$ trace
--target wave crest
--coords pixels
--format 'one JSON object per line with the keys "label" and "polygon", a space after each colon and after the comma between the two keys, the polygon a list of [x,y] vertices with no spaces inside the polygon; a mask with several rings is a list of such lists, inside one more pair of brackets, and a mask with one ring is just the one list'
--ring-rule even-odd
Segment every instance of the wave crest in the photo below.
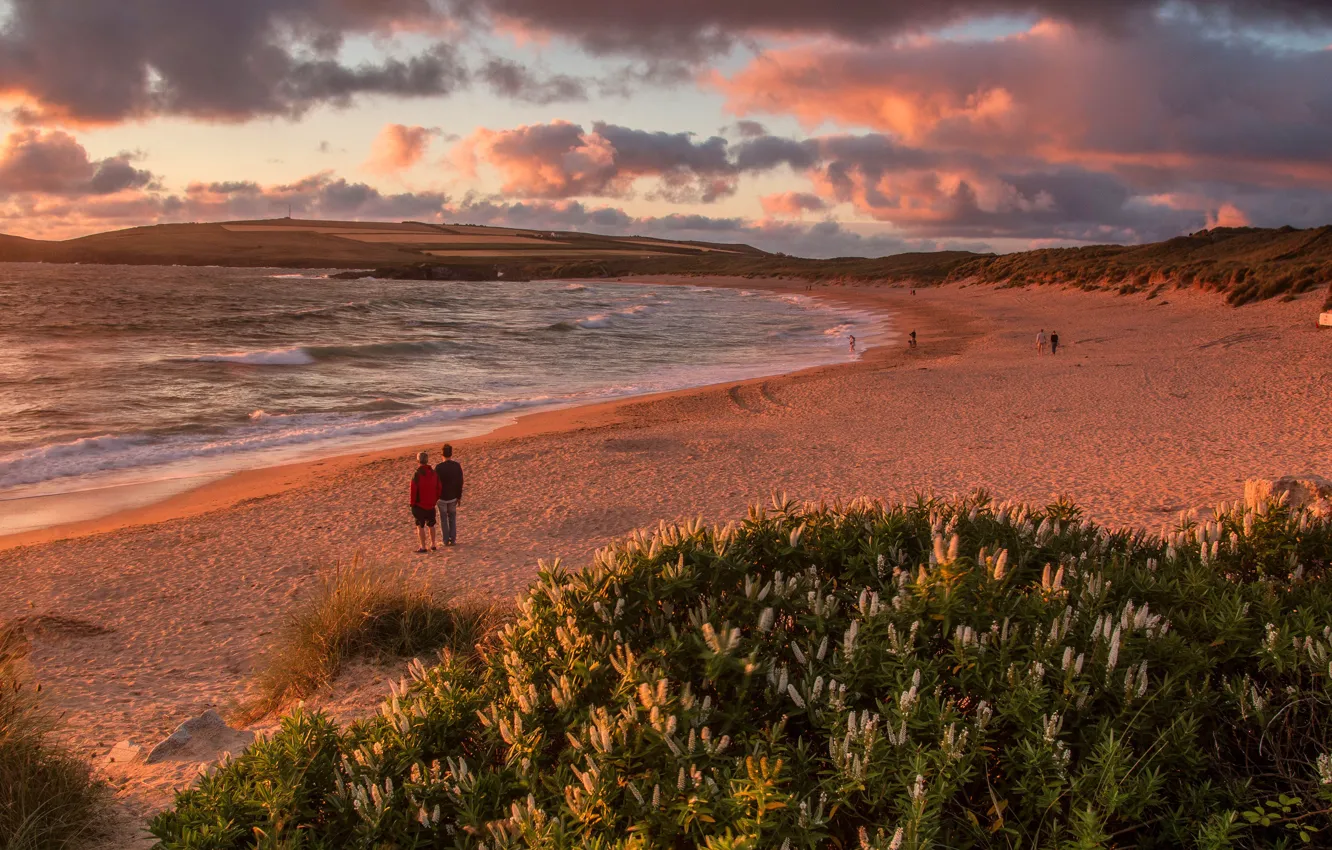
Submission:
{"label": "wave crest", "polygon": [[233,353],[200,355],[189,359],[196,362],[211,363],[227,363],[258,366],[290,366],[309,365],[315,362],[314,356],[304,347],[292,347],[292,348]]}

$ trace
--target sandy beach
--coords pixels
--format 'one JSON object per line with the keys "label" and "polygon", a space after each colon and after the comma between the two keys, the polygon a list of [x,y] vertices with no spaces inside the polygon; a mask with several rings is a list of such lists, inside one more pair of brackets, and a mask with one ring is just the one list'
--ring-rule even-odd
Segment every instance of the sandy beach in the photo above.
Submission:
{"label": "sandy beach", "polygon": [[[1332,333],[1315,328],[1321,295],[1232,309],[1214,294],[1170,290],[1156,299],[1066,290],[951,286],[935,289],[822,285],[813,294],[887,312],[898,334],[917,331],[921,345],[910,352],[903,342],[873,350],[856,364],[530,416],[493,434],[457,444],[468,477],[458,548],[418,557],[406,506],[407,483],[418,446],[237,475],[157,505],[95,522],[0,540],[0,622],[23,618],[32,626],[31,674],[69,726],[72,744],[112,782],[128,816],[138,817],[169,803],[172,790],[190,781],[199,765],[99,766],[113,744],[128,739],[151,746],[184,720],[212,707],[223,711],[242,693],[273,633],[322,568],[353,556],[414,567],[452,588],[507,600],[527,586],[539,560],[560,557],[575,567],[609,540],[660,520],[733,518],[777,489],[799,499],[898,498],[985,488],[998,497],[1044,502],[1066,495],[1103,522],[1161,528],[1181,510],[1241,498],[1246,477],[1332,472]],[[374,707],[393,669],[355,670],[347,687],[318,701],[348,716]],[[804,281],[688,280],[681,283],[805,290]],[[1036,357],[1033,338],[1040,328],[1061,334],[1059,356]]]}

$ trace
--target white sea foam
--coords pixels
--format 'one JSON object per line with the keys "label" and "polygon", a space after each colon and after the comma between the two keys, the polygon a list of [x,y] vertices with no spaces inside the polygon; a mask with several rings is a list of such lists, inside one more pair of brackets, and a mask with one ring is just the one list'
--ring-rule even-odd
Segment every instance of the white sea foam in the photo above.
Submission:
{"label": "white sea foam", "polygon": [[316,360],[305,347],[293,347],[291,348],[220,354],[208,354],[187,358],[196,362],[215,363],[230,363],[261,366],[311,365]]}

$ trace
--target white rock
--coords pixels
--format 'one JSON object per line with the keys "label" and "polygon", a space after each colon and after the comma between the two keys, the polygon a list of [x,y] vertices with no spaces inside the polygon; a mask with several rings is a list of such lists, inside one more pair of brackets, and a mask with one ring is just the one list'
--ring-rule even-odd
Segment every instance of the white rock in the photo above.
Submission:
{"label": "white rock", "polygon": [[228,752],[239,752],[254,741],[255,735],[252,731],[232,729],[215,710],[210,709],[200,716],[184,722],[170,736],[154,747],[145,760],[145,764],[153,764],[170,759],[180,761],[213,761]]}
{"label": "white rock", "polygon": [[1274,479],[1249,479],[1245,485],[1245,504],[1250,508],[1256,508],[1261,504],[1272,502],[1285,495],[1287,504],[1293,507],[1309,507],[1315,515],[1332,516],[1332,480],[1316,475],[1284,476]]}
{"label": "white rock", "polygon": [[1319,327],[1332,327],[1332,311],[1328,311],[1320,314],[1319,319]]}

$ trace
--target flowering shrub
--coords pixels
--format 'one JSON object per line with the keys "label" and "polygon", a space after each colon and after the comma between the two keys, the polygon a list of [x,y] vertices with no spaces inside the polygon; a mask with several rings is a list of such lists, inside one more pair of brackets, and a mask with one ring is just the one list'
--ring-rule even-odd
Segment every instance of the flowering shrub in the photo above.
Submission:
{"label": "flowering shrub", "polygon": [[373,719],[340,731],[321,715],[291,714],[282,729],[188,791],[151,825],[163,848],[290,847],[647,848],[1265,847],[1321,841],[1332,801],[1332,573],[1332,524],[1276,503],[1258,511],[1223,506],[1209,522],[1188,518],[1162,535],[1098,528],[1065,502],[1040,509],[993,503],[982,495],[890,508],[860,502],[842,510],[780,503],[723,529],[663,526],[605,550],[582,573],[546,568],[479,664],[448,655],[433,669],[417,664]]}

